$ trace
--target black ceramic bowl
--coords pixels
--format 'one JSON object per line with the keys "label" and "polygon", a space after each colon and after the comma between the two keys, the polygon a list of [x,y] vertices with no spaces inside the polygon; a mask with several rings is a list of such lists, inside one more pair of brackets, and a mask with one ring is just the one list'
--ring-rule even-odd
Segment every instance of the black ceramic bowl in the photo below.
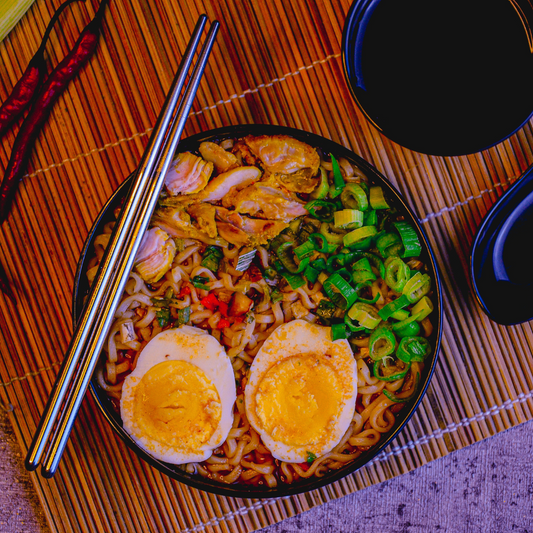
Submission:
{"label": "black ceramic bowl", "polygon": [[531,257],[530,244],[533,231],[533,167],[530,167],[514,185],[507,190],[486,215],[477,232],[472,248],[470,263],[470,274],[475,296],[482,309],[492,320],[503,325],[513,325],[533,320],[533,282],[531,274]]}
{"label": "black ceramic bowl", "polygon": [[392,140],[412,150],[435,155],[459,155],[477,152],[502,141],[520,128],[533,113],[533,38],[532,33],[533,9],[529,0],[355,0],[346,18],[343,35],[343,59],[346,78],[356,103],[375,127]]}
{"label": "black ceramic bowl", "polygon": [[[255,135],[268,134],[284,134],[292,136],[316,147],[320,147],[325,153],[331,152],[340,157],[344,157],[357,166],[375,183],[381,185],[398,209],[416,228],[423,248],[421,259],[429,268],[429,273],[434,281],[433,293],[434,313],[434,330],[430,340],[433,350],[426,362],[416,398],[412,399],[397,416],[395,425],[379,444],[348,465],[321,478],[309,479],[290,485],[281,485],[273,489],[262,487],[235,485],[225,485],[186,473],[174,465],[168,464],[155,459],[142,450],[123,429],[121,419],[107,394],[100,389],[94,379],[91,384],[91,391],[104,415],[113,428],[123,440],[137,455],[168,476],[186,484],[205,491],[228,496],[254,498],[277,497],[305,492],[318,488],[340,479],[362,467],[392,442],[413,414],[425,393],[435,367],[440,344],[442,313],[440,280],[434,256],[426,236],[419,223],[418,219],[393,186],[369,164],[346,148],[319,136],[294,129],[267,125],[243,125],[223,128],[198,134],[181,141],[179,147],[180,151],[190,150],[195,151],[201,142],[208,140],[220,140],[226,138],[236,138],[251,134]],[[113,219],[113,212],[119,205],[127,191],[127,180],[118,189],[103,208],[90,231],[81,255],[75,279],[73,298],[73,322],[76,323],[81,314],[85,297],[88,291],[88,285],[85,272],[89,261],[93,254],[93,240],[101,232],[104,224]]]}

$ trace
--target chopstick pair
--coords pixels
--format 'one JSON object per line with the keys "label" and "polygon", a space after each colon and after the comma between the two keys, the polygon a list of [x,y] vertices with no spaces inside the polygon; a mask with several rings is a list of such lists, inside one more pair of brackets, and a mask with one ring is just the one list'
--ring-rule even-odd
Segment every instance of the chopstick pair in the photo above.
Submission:
{"label": "chopstick pair", "polygon": [[143,236],[148,226],[166,175],[181,136],[219,27],[218,21],[212,23],[192,72],[186,81],[207,20],[206,16],[202,14],[197,23],[133,180],[131,187],[120,213],[91,289],[89,297],[75,331],[26,457],[25,465],[28,470],[35,470],[43,458],[41,472],[44,477],[52,477],[56,471],[112,322]]}

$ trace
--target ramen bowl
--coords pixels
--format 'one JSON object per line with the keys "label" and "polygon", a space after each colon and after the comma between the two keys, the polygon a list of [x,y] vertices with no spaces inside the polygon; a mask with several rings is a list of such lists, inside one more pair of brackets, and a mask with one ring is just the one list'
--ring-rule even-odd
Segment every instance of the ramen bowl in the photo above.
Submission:
{"label": "ramen bowl", "polygon": [[[335,470],[331,470],[321,477],[300,478],[292,484],[279,482],[276,487],[270,488],[265,485],[237,483],[225,484],[195,473],[189,473],[179,466],[156,459],[141,448],[125,429],[114,399],[109,396],[99,385],[95,376],[89,387],[102,413],[117,434],[135,454],[152,466],[168,476],[185,484],[204,491],[228,496],[252,498],[269,498],[301,493],[313,490],[334,482],[356,471],[374,458],[396,438],[418,407],[425,393],[434,370],[440,345],[442,313],[440,278],[434,256],[427,238],[416,216],[392,184],[367,162],[346,148],[320,136],[294,129],[268,125],[240,125],[213,130],[188,137],[180,142],[179,152],[189,151],[196,152],[200,144],[205,141],[217,142],[226,139],[237,139],[250,135],[287,135],[318,149],[324,154],[334,153],[338,158],[344,158],[367,177],[372,184],[380,186],[400,217],[411,224],[417,234],[422,248],[420,258],[432,280],[431,300],[433,307],[432,321],[433,329],[429,337],[431,351],[425,360],[416,390],[403,405],[402,409],[396,414],[394,424],[375,446],[365,451],[353,461]],[[114,214],[127,193],[129,180],[125,180],[102,209],[89,233],[78,264],[73,295],[73,321],[75,325],[82,313],[85,298],[89,290],[86,273],[92,256],[94,240],[103,230],[104,226],[114,218]]]}

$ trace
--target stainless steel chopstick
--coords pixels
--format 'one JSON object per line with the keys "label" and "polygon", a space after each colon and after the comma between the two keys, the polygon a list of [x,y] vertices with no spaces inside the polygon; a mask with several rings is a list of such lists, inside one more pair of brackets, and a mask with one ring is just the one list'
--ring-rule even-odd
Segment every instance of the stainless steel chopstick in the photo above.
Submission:
{"label": "stainless steel chopstick", "polygon": [[[49,460],[63,450],[56,443],[60,431],[63,438],[60,445],[64,447],[71,428],[73,419],[80,405],[90,377],[83,379],[83,372],[92,371],[99,353],[89,352],[88,347],[94,345],[95,335],[100,334],[105,337],[104,328],[108,326],[114,314],[110,305],[106,305],[112,283],[117,286],[121,282],[120,277],[127,277],[129,270],[117,268],[130,254],[132,263],[143,233],[132,233],[139,230],[139,216],[149,219],[151,212],[146,204],[150,194],[154,196],[151,208],[155,205],[163,181],[161,178],[158,191],[151,180],[156,168],[162,174],[161,160],[163,153],[168,154],[169,150],[162,147],[169,141],[168,126],[178,124],[177,118],[179,111],[173,116],[205,24],[207,18],[203,15],[199,20],[175,78],[142,159],[102,263],[85,308],[31,445],[26,460],[26,467],[31,470],[35,469],[39,463],[54,425],[55,429],[48,455]],[[56,423],[67,392],[69,408],[62,411],[60,420]],[[82,396],[75,405],[70,405],[76,395]],[[48,467],[44,475],[51,475],[56,471]],[[133,237],[130,246],[125,246],[128,236]],[[194,91],[195,87],[189,83],[187,92]],[[205,57],[204,66],[210,49],[206,51],[204,46]],[[110,313],[111,317],[107,321],[104,312]],[[71,387],[72,380],[77,381],[77,386]],[[83,353],[85,357],[80,365],[78,364]],[[61,453],[54,464],[56,469]],[[183,104],[179,107],[188,113]],[[192,103],[193,94],[187,98]],[[186,121],[181,120],[181,130]],[[63,429],[66,423],[69,431]],[[96,360],[91,365],[91,358]],[[174,149],[178,141],[173,143]],[[216,29],[219,23],[214,23]]]}
{"label": "stainless steel chopstick", "polygon": [[214,22],[210,29],[185,93],[162,151],[157,168],[145,194],[145,200],[140,211],[136,213],[136,220],[131,232],[138,237],[128,241],[123,253],[123,260],[120,261],[114,274],[114,279],[102,305],[102,321],[98,321],[87,347],[88,356],[82,362],[79,379],[74,381],[74,389],[70,395],[51,438],[49,448],[42,466],[42,476],[51,477],[56,471],[85,392],[87,388],[113,320],[115,312],[119,304],[141,240],[149,224],[151,215],[158,200],[159,194],[188,116],[218,29],[218,23]]}

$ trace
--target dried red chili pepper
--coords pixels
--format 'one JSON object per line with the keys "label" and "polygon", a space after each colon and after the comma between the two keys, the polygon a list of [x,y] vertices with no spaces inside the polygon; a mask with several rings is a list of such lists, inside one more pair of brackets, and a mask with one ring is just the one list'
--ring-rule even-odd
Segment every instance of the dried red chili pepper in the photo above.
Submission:
{"label": "dried red chili pepper", "polygon": [[39,48],[30,61],[26,69],[8,97],[3,103],[0,109],[0,138],[4,135],[15,120],[21,116],[24,110],[28,107],[38,88],[41,84],[46,74],[46,64],[44,56],[45,48],[52,30],[63,10],[71,3],[79,0],[67,0],[58,7],[50,21],[46,29]]}
{"label": "dried red chili pepper", "polygon": [[50,74],[33,102],[30,110],[17,135],[3,180],[0,186],[0,222],[4,221],[7,217],[11,203],[16,192],[19,183],[26,169],[34,141],[49,115],[53,106],[68,84],[88,61],[96,47],[100,31],[100,27],[105,8],[109,0],[103,0],[93,20],[86,26],[72,49]]}

